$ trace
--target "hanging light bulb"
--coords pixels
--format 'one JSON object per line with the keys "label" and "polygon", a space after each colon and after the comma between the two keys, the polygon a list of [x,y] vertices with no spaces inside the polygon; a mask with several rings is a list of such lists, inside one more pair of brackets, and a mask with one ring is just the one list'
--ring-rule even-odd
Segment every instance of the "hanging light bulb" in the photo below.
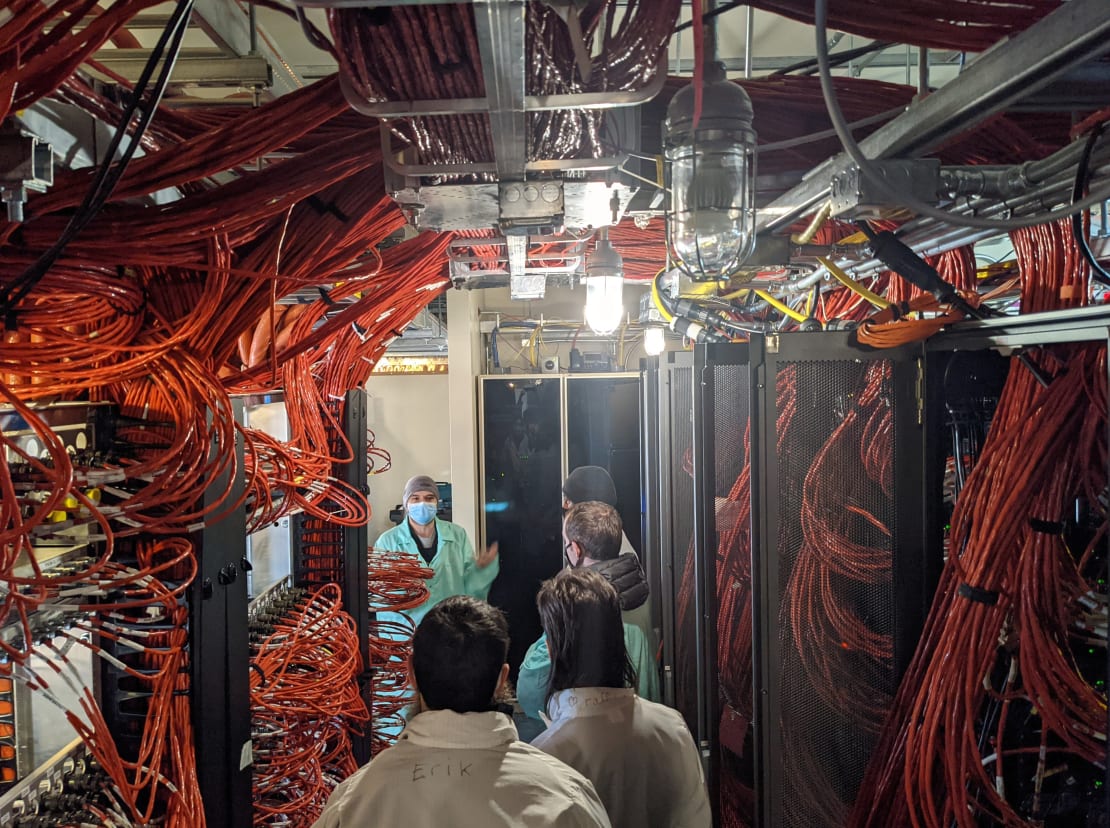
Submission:
{"label": "hanging light bulb", "polygon": [[607,230],[603,229],[593,252],[587,262],[584,280],[586,288],[585,321],[592,331],[600,335],[609,335],[618,328],[624,313],[623,302],[623,259],[608,240]]}
{"label": "hanging light bulb", "polygon": [[645,352],[650,356],[656,356],[662,353],[665,349],[665,329],[660,325],[653,325],[645,328],[643,344]]}
{"label": "hanging light bulb", "polygon": [[752,127],[753,111],[749,97],[742,87],[727,80],[722,63],[714,62],[707,68],[701,116],[694,126],[695,87],[690,85],[677,92],[668,107],[665,125],[665,156],[671,163],[672,209],[667,221],[668,240],[673,258],[686,275],[697,281],[710,281],[731,277],[753,250],[755,242],[755,218],[754,197],[756,136]]}

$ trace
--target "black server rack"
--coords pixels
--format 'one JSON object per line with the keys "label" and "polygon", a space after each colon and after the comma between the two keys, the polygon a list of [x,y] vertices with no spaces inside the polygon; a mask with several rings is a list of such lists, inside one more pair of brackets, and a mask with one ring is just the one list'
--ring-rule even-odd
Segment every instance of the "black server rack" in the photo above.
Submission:
{"label": "black server rack", "polygon": [[926,547],[923,531],[926,497],[924,467],[925,432],[922,411],[923,354],[920,345],[882,351],[859,348],[838,333],[753,337],[754,384],[762,392],[752,407],[752,549],[756,791],[760,825],[805,828],[844,825],[900,679],[916,645],[934,587],[939,558]]}

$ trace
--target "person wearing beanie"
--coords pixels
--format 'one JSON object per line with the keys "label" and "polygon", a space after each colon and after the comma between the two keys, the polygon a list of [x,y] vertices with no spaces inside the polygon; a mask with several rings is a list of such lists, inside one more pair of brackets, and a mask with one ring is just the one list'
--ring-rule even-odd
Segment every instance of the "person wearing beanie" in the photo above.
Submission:
{"label": "person wearing beanie", "polygon": [[[617,494],[615,485],[608,471],[600,466],[589,465],[576,467],[568,476],[563,486],[563,502],[562,506],[564,514],[576,504],[593,501],[604,503],[617,508]],[[622,528],[621,538],[620,555],[638,554]]]}
{"label": "person wearing beanie", "polygon": [[409,479],[404,488],[402,504],[406,516],[402,523],[383,533],[374,544],[375,549],[406,553],[421,559],[434,573],[427,583],[429,594],[427,599],[419,605],[403,611],[417,625],[431,608],[444,599],[456,595],[465,595],[481,600],[487,600],[490,586],[499,572],[498,547],[496,542],[484,551],[476,553],[465,531],[457,525],[436,517],[439,501],[438,487],[433,479],[426,475],[418,475]]}

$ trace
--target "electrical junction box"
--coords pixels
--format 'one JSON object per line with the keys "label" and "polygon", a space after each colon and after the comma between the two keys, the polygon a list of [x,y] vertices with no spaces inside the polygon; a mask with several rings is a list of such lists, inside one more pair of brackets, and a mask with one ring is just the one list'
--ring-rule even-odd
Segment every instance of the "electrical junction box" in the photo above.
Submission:
{"label": "electrical junction box", "polygon": [[[854,165],[832,177],[830,191],[833,216],[845,216],[855,219],[875,220],[894,217],[905,212],[901,204],[891,199],[868,178],[863,174],[858,166]],[[871,167],[881,174],[884,180],[898,192],[930,204],[938,204],[940,191],[940,161],[936,159],[918,160],[880,160],[871,162]]]}
{"label": "electrical junction box", "polygon": [[577,373],[604,373],[613,371],[613,364],[611,355],[600,353],[582,353],[576,348],[571,350],[569,371]]}
{"label": "electrical junction box", "polygon": [[557,373],[560,371],[560,361],[558,357],[545,357],[541,363],[541,372],[546,374]]}

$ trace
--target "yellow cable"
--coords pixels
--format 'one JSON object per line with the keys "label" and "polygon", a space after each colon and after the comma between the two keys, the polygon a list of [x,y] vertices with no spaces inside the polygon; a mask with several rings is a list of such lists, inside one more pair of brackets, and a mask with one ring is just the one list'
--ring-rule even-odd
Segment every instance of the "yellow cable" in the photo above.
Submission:
{"label": "yellow cable", "polygon": [[843,285],[875,306],[880,309],[885,309],[891,304],[850,277],[832,261],[823,257],[817,257],[819,262]]}
{"label": "yellow cable", "polygon": [[791,308],[787,305],[765,291],[755,289],[755,293],[762,299],[785,315],[798,322],[802,322],[806,319],[805,315]]}
{"label": "yellow cable", "polygon": [[812,241],[818,231],[831,215],[832,205],[832,201],[826,201],[822,207],[815,213],[810,223],[802,233],[793,235],[790,241],[795,244],[802,245],[807,244]]}
{"label": "yellow cable", "polygon": [[652,280],[651,285],[651,293],[653,302],[659,312],[667,323],[673,321],[673,315],[667,310],[662,301],[658,291],[658,276],[664,272],[665,268],[660,270]]}
{"label": "yellow cable", "polygon": [[741,288],[731,293],[725,294],[719,297],[722,300],[730,301],[748,293],[751,288]]}

